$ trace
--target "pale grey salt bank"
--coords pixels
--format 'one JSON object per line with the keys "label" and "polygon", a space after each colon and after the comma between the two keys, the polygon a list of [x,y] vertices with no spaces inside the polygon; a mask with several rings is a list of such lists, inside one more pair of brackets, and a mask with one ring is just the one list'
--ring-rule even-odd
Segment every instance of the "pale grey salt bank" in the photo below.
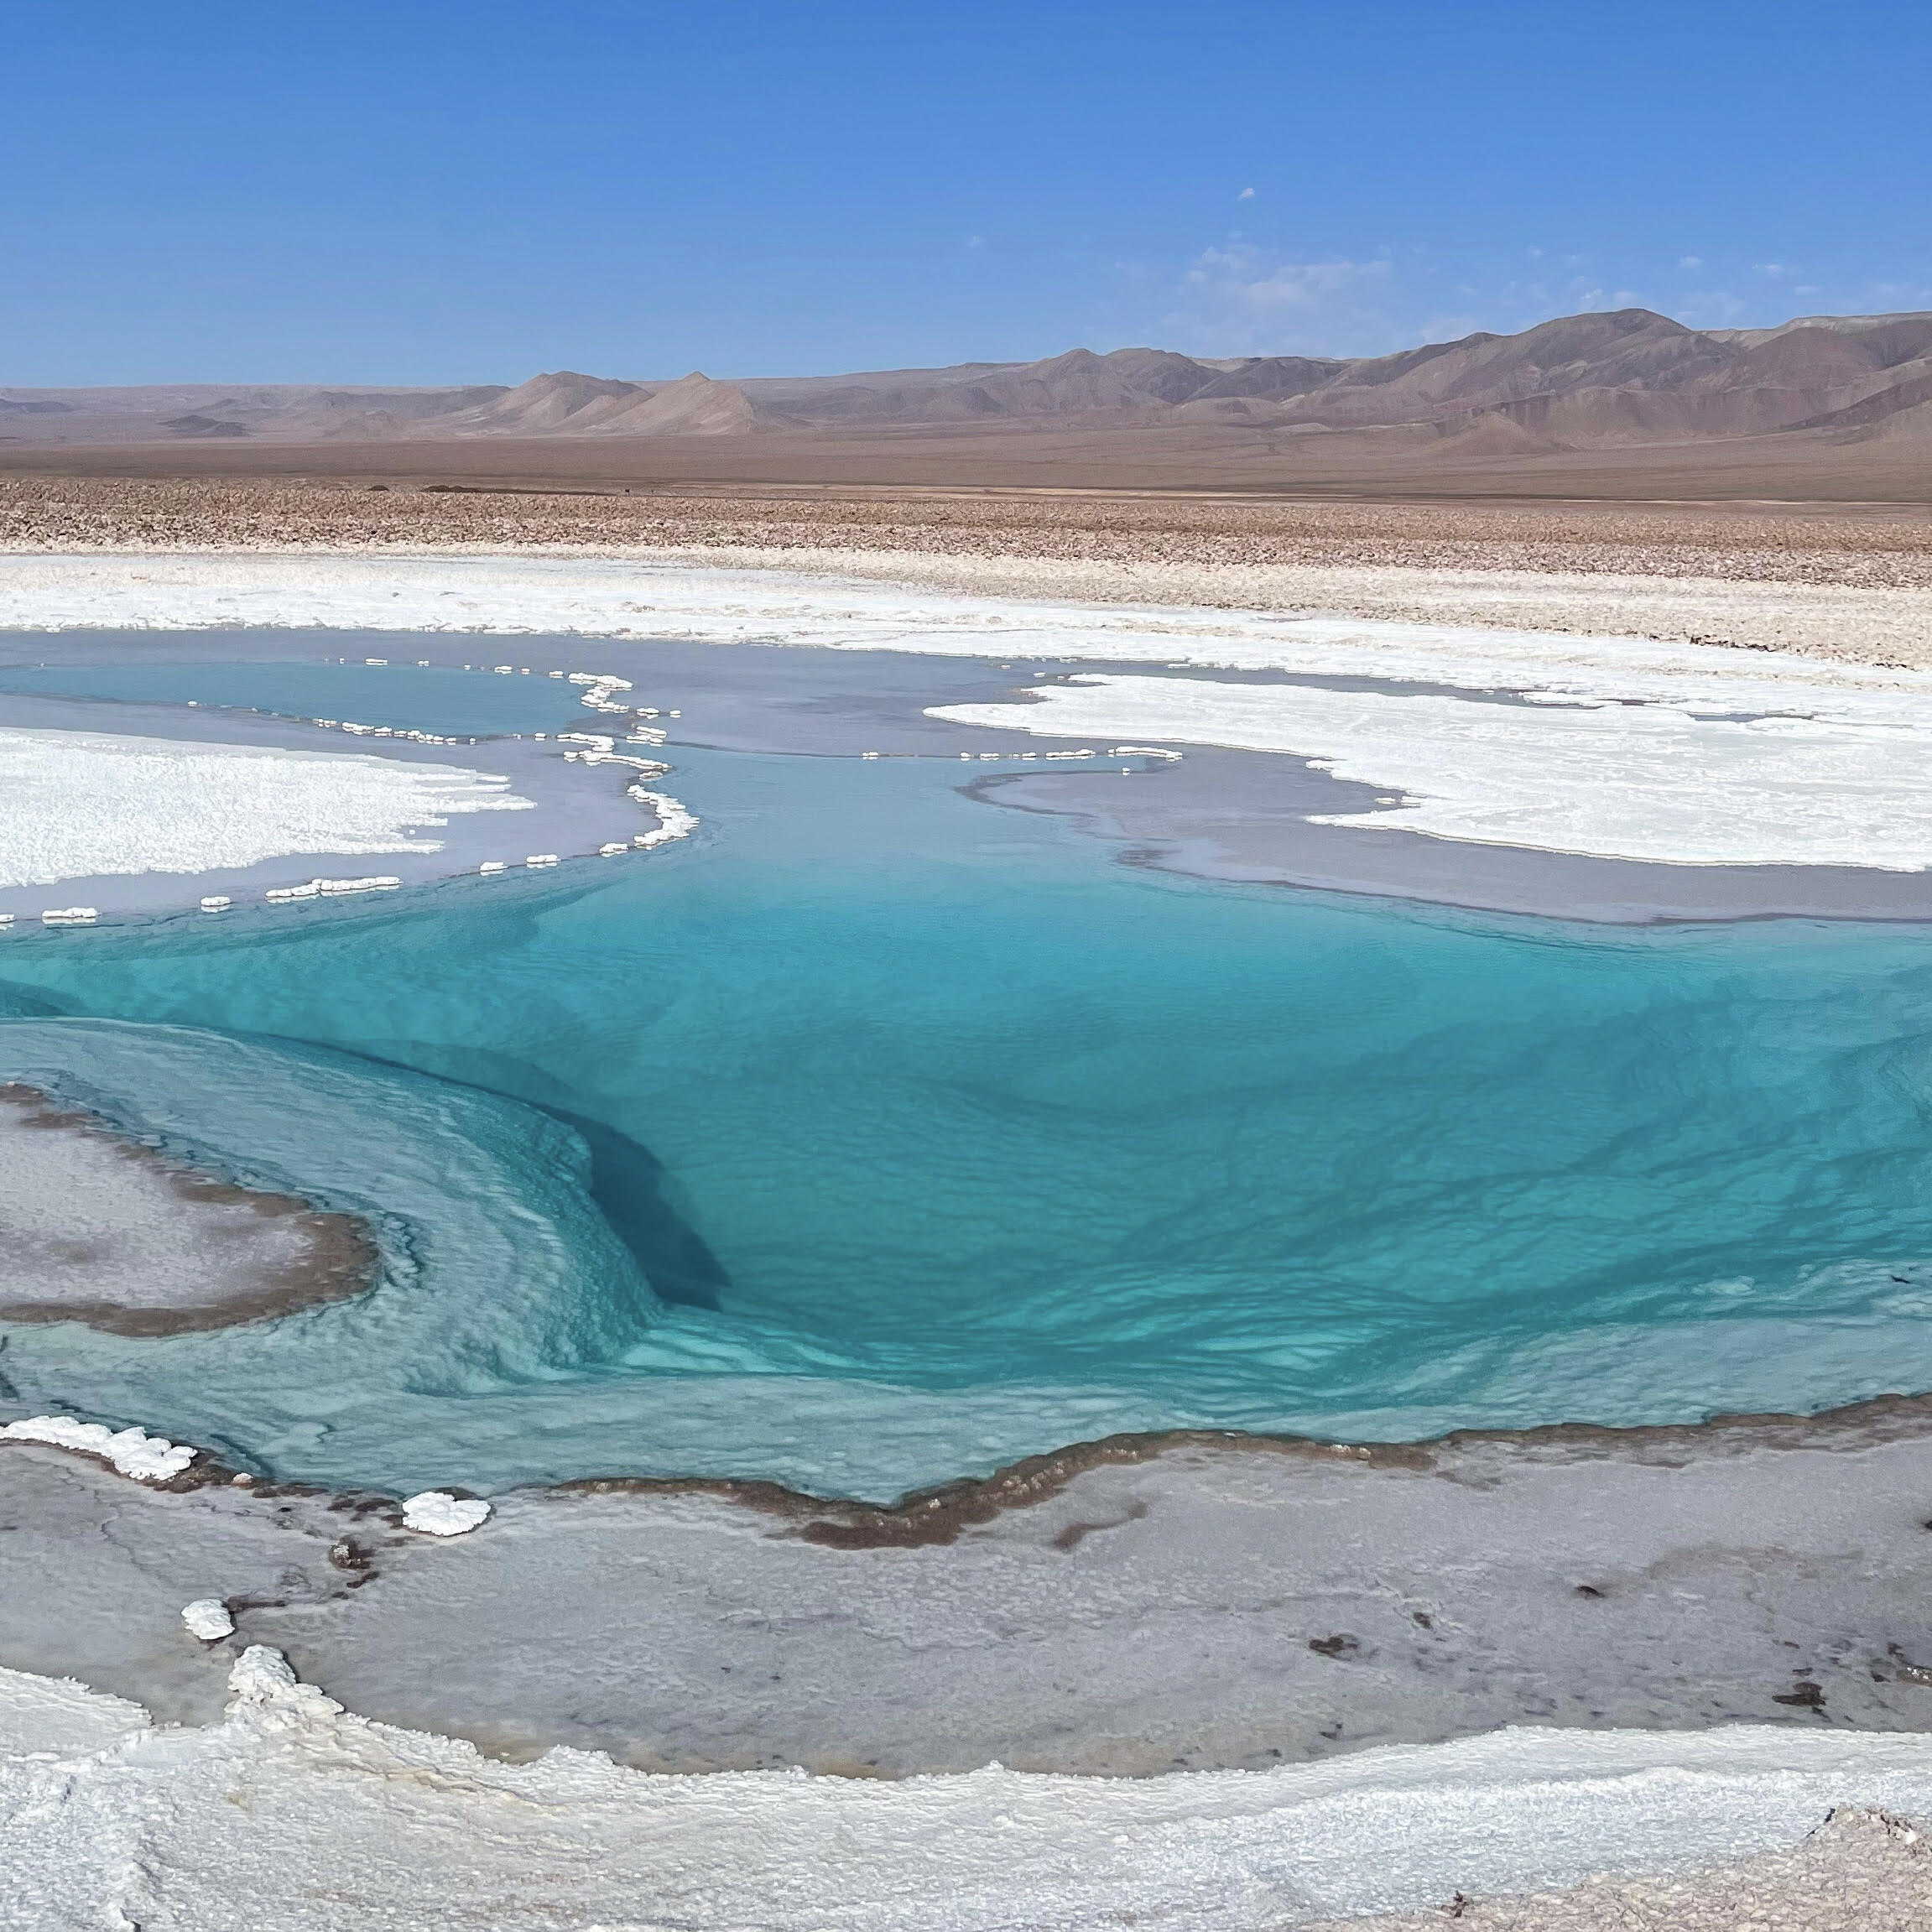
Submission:
{"label": "pale grey salt bank", "polygon": [[374,1280],[378,1249],[365,1226],[353,1216],[321,1211],[294,1195],[243,1188],[115,1134],[105,1122],[22,1085],[0,1086],[0,1320],[18,1322],[77,1321],[120,1334],[158,1336],[263,1319],[363,1292]]}

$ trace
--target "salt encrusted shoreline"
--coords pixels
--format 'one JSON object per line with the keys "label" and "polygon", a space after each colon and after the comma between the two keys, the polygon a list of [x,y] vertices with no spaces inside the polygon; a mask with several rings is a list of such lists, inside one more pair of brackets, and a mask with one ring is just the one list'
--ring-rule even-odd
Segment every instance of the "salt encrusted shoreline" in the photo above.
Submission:
{"label": "salt encrusted shoreline", "polygon": [[[1084,1926],[1130,1911],[1148,1926],[1299,1925],[1479,1895],[1476,1924],[1516,1928],[1597,1925],[1620,1898],[1683,1912],[1852,1886],[1906,1925],[1924,1877],[1896,1827],[1852,1820],[1806,1839],[1834,1806],[1932,1815],[1931,1671],[1914,1656],[1932,1548],[1908,1500],[1932,1485],[1932,1403],[1895,1398],[1820,1418],[1737,1418],[1680,1430],[1549,1430],[1370,1450],[1198,1436],[1093,1444],[962,1492],[879,1513],[695,1484],[586,1486],[501,1497],[487,1523],[449,1544],[408,1531],[394,1502],[235,1482],[203,1457],[173,1479],[130,1482],[83,1455],[12,1440],[0,1453],[0,1662],[38,1674],[0,1674],[0,1788],[23,1823],[14,1870],[130,1906],[119,1819],[143,1819],[144,1904],[210,1925],[197,1873],[260,1868],[276,1924],[334,1928],[371,1905],[414,1909],[415,1885],[490,1903],[493,1926],[543,1925],[542,1911],[711,1927],[900,1926]],[[41,1845],[34,1797],[47,1778],[63,1785],[66,1856]],[[1595,1884],[1564,1906],[1491,1896],[1576,1883],[1599,1872],[1670,1875]],[[607,1873],[611,1891],[546,1893],[537,1872]],[[232,1637],[184,1631],[186,1602],[231,1617]],[[227,1792],[247,1788],[246,1841],[229,1844]],[[202,1729],[148,1735],[143,1713],[105,1692]],[[464,1845],[460,1873],[435,1847]]]}
{"label": "salt encrusted shoreline", "polygon": [[[649,787],[671,768],[638,750],[663,744],[656,710],[622,701],[631,683],[614,674],[550,667],[546,675],[566,682],[604,729],[493,737],[495,762],[515,761],[526,799],[506,776],[445,763],[433,750],[464,742],[418,731],[205,707],[133,705],[107,707],[131,732],[99,730],[100,706],[82,699],[0,695],[0,753],[16,753],[12,820],[0,850],[0,934],[14,930],[23,915],[44,926],[92,926],[106,917],[191,909],[224,914],[245,904],[283,905],[390,890],[430,879],[654,848],[689,836],[700,822],[679,800]],[[586,836],[580,820],[597,814],[558,789],[546,759],[553,745],[565,763],[620,768],[628,799],[653,815],[651,830],[610,839],[615,817]],[[302,877],[319,857],[380,853],[401,860],[397,874]],[[314,729],[388,742],[383,757],[315,752],[305,741]],[[521,840],[485,841],[481,826],[508,812],[534,814]],[[480,862],[476,853],[554,842],[563,850]],[[65,769],[78,758],[93,789],[76,800]],[[210,817],[202,794],[219,789],[231,809]],[[65,892],[90,903],[50,909],[39,902]]]}
{"label": "salt encrusted shoreline", "polygon": [[[366,1719],[303,1679],[276,1648],[257,1645],[231,1656],[221,1714],[191,1731],[158,1731],[141,1707],[65,1683],[0,1669],[0,1799],[11,1816],[8,1923],[189,1924],[212,1932],[272,1924],[284,1932],[346,1932],[357,1925],[487,1923],[494,1932],[544,1932],[558,1924],[677,1924],[695,1932],[900,1932],[910,1924],[947,1932],[1074,1932],[1117,1921],[1169,1932],[1217,1925],[1310,1927],[1345,1914],[1450,1898],[1517,1890],[1545,1870],[1690,1869],[1690,1875],[1620,1888],[1635,1898],[1791,1898],[1800,1883],[1903,1909],[1924,1893],[1919,1834],[1895,1812],[1932,1797],[1932,1747],[1900,1740],[1855,1769],[1822,1738],[1794,1749],[1763,1731],[1688,1741],[1621,1735],[1584,1741],[1540,1731],[1430,1750],[1376,1752],[1346,1765],[1107,1783],[1031,1776],[992,1765],[961,1777],[888,1784],[763,1771],[700,1779],[651,1777],[566,1750],[520,1766],[490,1761],[461,1742]],[[1502,1898],[1476,1907],[1477,1924],[1528,1925],[1508,1914],[1539,1903]],[[1865,1790],[1864,1808],[1816,1821],[1845,1789]],[[1602,1924],[1542,1905],[1539,1927]],[[1864,1917],[1860,1932],[1887,1932],[1913,1919]],[[1676,1832],[1677,1856],[1659,1852],[1659,1831]]]}
{"label": "salt encrusted shoreline", "polygon": [[[669,1591],[646,1608],[631,1590],[622,1642],[603,1627],[607,1592],[586,1585],[604,1565],[665,1566],[728,1596],[744,1561],[810,1624],[813,1594],[895,1574],[914,1627],[923,1590],[937,1589],[935,1638],[982,1592],[1025,1624],[1028,1598],[1047,1621],[1031,1640],[1077,1653],[1091,1636],[1061,1627],[1056,1593],[1086,1577],[1120,1616],[1196,1602],[1204,1575],[1220,1571],[1242,1616],[1313,1630],[1268,1665],[1268,1697],[1289,1697],[1299,1668],[1349,1694],[1348,1722],[1331,1732],[1289,1721],[1295,1749],[1242,1748],[1221,1659],[1192,1658],[1220,1687],[1186,1710],[1217,1745],[1176,1765],[1328,1755],[1385,1738],[1414,1740],[1554,1715],[1528,1679],[1554,1671],[1570,1723],[1628,1721],[1666,1726],[1815,1716],[1859,1728],[1908,1729],[1932,1716],[1932,1669],[1911,1604],[1932,1581],[1932,1546],[1910,1497],[1932,1479],[1932,1397],[1888,1396],[1816,1415],[1729,1415],[1690,1425],[1456,1432],[1428,1442],[1353,1444],[1189,1429],[1081,1443],[882,1507],[805,1495],[768,1482],[614,1476],[502,1492],[462,1586],[491,1599],[505,1658],[447,1664],[413,1722],[450,1723],[435,1695],[469,1700],[467,1735],[515,1706],[545,1742],[593,1742],[664,1768],[717,1768],[743,1761],[737,1748],[624,1741],[626,1648],[655,1655],[652,1679],[714,1640]],[[13,1492],[18,1540],[0,1544],[0,1564],[33,1563],[30,1492],[67,1490],[92,1458],[104,1472],[81,1483],[129,1523],[110,1561],[133,1564],[146,1589],[173,1565],[219,1583],[194,1544],[230,1549],[229,1601],[294,1572],[263,1550],[324,1536],[351,1589],[395,1571],[381,1597],[356,1599],[358,1618],[394,1623],[380,1653],[432,1641],[427,1625],[466,1615],[404,1529],[482,1523],[487,1509],[452,1511],[456,1495],[396,1498],[253,1479],[190,1445],[45,1416],[0,1428],[0,1486]],[[940,1723],[946,1693],[929,1664],[871,1651],[891,1630],[846,1604],[849,1679],[845,1717],[862,1725],[934,1705],[935,1730],[872,1768],[897,1773],[955,1768],[945,1753],[976,1749],[1034,1768],[1144,1774],[1166,1767],[1153,1742],[1124,1752],[1119,1725],[1075,1723],[984,1690],[976,1713]],[[549,1735],[518,1677],[572,1673],[574,1646],[612,1643],[604,1715],[616,1732]],[[1708,1653],[1701,1669],[1648,1655],[1650,1605],[1704,1601],[1693,1574],[1728,1577],[1735,1553],[1751,1572],[1752,1617],[1734,1627],[1721,1602],[1675,1612],[1681,1642]],[[1163,1697],[1179,1660],[1156,1654],[1127,1675],[1081,1661],[1082,1702],[1101,1711],[1133,1678]],[[343,1579],[274,1591],[255,1607],[291,1612],[343,1601]],[[680,1698],[652,1722],[729,1739],[733,1724]],[[538,1618],[549,1662],[515,1662],[518,1617]],[[569,1611],[554,1601],[557,1539],[575,1558]],[[1851,1540],[1862,1549],[1854,1570],[1818,1571],[1815,1560]],[[1488,1649],[1505,1633],[1525,1654],[1499,1674]],[[37,1628],[31,1592],[17,1599],[11,1637]],[[1035,1575],[1031,1550],[1081,1560]],[[1284,1542],[1260,1533],[1275,1511],[1298,1527]],[[405,1674],[384,1679],[384,1696],[420,1695]],[[1419,1697],[1438,1714],[1418,1725],[1399,1715]],[[1495,1626],[1458,1664],[1454,1653],[1484,1623]],[[164,1554],[142,1559],[141,1534],[161,1536]],[[788,1699],[752,1681],[770,1714]],[[1013,1670],[1027,1669],[1016,1624]]]}
{"label": "salt encrusted shoreline", "polygon": [[[1883,671],[1932,668],[1932,585],[1859,585],[1443,568],[1408,564],[1339,566],[1130,564],[941,552],[742,546],[396,546],[386,549],[211,544],[176,549],[33,549],[0,555],[0,628],[219,628],[257,624],[488,633],[575,631],[588,636],[694,636],[723,641],[783,634],[758,623],[783,613],[759,593],[820,592],[826,617],[794,641],[837,643],[838,585],[902,592],[956,606],[979,601],[1028,606],[1025,628],[1064,627],[1070,607],[1095,607],[1110,631],[1221,631],[1244,616],[1545,634],[1544,640],[1607,638],[1731,658],[1737,647]],[[626,574],[699,575],[724,589],[717,614],[740,622],[683,630],[638,622],[652,612],[616,590],[571,601],[547,586],[605,584]],[[442,607],[426,613],[397,586],[439,575]],[[984,621],[982,612],[956,609],[954,623]],[[1110,648],[1088,655],[1153,654]]]}

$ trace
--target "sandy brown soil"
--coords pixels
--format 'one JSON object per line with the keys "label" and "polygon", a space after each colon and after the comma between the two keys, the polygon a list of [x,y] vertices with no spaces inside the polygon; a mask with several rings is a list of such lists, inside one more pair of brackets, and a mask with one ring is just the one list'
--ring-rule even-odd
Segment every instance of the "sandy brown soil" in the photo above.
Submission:
{"label": "sandy brown soil", "polygon": [[737,435],[542,435],[275,441],[252,436],[52,447],[0,437],[0,474],[92,476],[338,478],[363,483],[456,482],[596,490],[705,488],[731,495],[753,486],[815,489],[1204,491],[1224,494],[1365,500],[1718,501],[1915,504],[1932,503],[1932,450],[1924,438],[1865,430],[1747,435],[1526,450],[1511,442],[1492,448],[1481,436],[1440,435],[1426,423],[1316,432],[1231,425],[1048,420],[825,427]]}
{"label": "sandy brown soil", "polygon": [[818,491],[575,492],[520,486],[445,487],[406,482],[383,488],[334,479],[24,476],[0,479],[0,549],[259,548],[696,549],[859,552],[1133,565],[1374,567],[1652,576],[1883,588],[1932,588],[1932,510],[1899,506],[1273,502],[1175,494]]}
{"label": "sandy brown soil", "polygon": [[816,490],[581,492],[320,480],[0,476],[0,551],[545,552],[862,576],[952,594],[1286,611],[1370,619],[1676,639],[1801,652],[1893,666],[1932,666],[1932,512],[1906,506],[1262,502],[1224,495]]}

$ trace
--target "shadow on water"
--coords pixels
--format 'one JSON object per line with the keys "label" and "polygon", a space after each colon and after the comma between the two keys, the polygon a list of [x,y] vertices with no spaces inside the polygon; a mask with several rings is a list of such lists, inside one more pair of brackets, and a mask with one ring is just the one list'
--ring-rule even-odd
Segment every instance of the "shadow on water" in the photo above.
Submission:
{"label": "shadow on water", "polygon": [[554,1107],[542,1109],[579,1133],[591,1152],[592,1164],[590,1193],[613,1231],[635,1256],[654,1293],[663,1302],[715,1311],[721,1308],[720,1293],[732,1285],[723,1267],[701,1237],[665,1196],[666,1171],[662,1162],[644,1146],[606,1124]]}
{"label": "shadow on water", "polygon": [[[664,1164],[648,1148],[609,1125],[536,1097],[539,1091],[558,1085],[539,1069],[508,1056],[471,1051],[459,1055],[431,1043],[414,1043],[388,1054],[332,1042],[296,1041],[294,1045],[316,1044],[382,1065],[438,1077],[531,1106],[573,1129],[584,1140],[591,1158],[591,1196],[614,1232],[634,1257],[656,1298],[664,1303],[716,1312],[731,1283],[721,1263],[666,1193],[671,1180]],[[0,980],[0,1019],[63,1018],[74,1008]]]}
{"label": "shadow on water", "polygon": [[717,1312],[731,1282],[720,1261],[669,1195],[672,1180],[664,1163],[647,1147],[605,1122],[580,1114],[540,1096],[558,1091],[560,1083],[532,1063],[487,1050],[460,1050],[430,1042],[412,1042],[383,1053],[336,1046],[381,1064],[431,1075],[530,1107],[572,1129],[583,1139],[591,1159],[589,1194],[612,1231],[636,1259],[655,1297],[663,1303]]}

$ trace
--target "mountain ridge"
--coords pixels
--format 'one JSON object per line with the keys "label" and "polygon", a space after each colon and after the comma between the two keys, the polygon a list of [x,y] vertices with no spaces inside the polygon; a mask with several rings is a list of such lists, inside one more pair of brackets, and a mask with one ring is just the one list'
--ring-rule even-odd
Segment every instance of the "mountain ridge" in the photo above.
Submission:
{"label": "mountain ridge", "polygon": [[675,381],[637,380],[556,370],[510,385],[395,388],[310,385],[159,385],[142,388],[0,388],[0,441],[25,445],[236,439],[289,444],[440,440],[831,434],[982,424],[1148,429],[1169,425],[1250,430],[1405,432],[1420,445],[1469,439],[1501,449],[1544,450],[1800,432],[1847,437],[1932,435],[1932,312],[1794,319],[1770,329],[1699,331],[1648,310],[1627,309],[1556,318],[1511,336],[1485,331],[1375,357],[1263,357],[1202,359],[1156,347],[1070,350],[1028,363],[968,362],[940,368],[717,380],[695,371]]}

